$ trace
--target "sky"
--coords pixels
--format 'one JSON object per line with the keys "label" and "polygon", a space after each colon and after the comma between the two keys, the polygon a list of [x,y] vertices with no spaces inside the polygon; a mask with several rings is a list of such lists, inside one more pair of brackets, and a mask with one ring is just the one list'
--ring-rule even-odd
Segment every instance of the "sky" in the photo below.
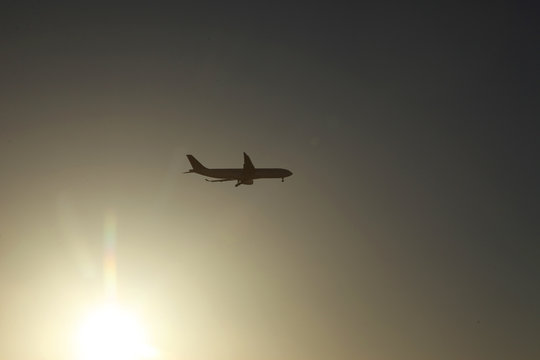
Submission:
{"label": "sky", "polygon": [[[538,7],[531,2],[458,3],[453,1],[397,3],[370,1],[355,5],[231,2],[115,3],[93,1],[67,4],[29,1],[1,3],[0,15],[0,359],[70,359],[71,339],[81,316],[104,298],[103,260],[107,219],[115,219],[117,301],[138,312],[161,359],[212,360],[248,360],[532,359],[540,357],[540,285],[539,104]],[[242,152],[248,153],[256,167],[283,167],[295,173],[285,180],[256,180],[252,186],[205,182],[201,176],[182,173],[191,167],[184,155],[193,154],[207,167],[242,167]]]}

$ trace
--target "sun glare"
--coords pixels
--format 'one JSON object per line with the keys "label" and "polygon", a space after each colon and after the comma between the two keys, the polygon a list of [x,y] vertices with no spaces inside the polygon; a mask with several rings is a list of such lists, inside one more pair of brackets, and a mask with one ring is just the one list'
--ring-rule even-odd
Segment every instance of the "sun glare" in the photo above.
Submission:
{"label": "sun glare", "polygon": [[121,308],[116,305],[106,305],[90,313],[82,324],[78,336],[78,360],[134,360],[147,359],[155,357],[155,350],[148,345],[145,333],[138,319],[132,314]]}

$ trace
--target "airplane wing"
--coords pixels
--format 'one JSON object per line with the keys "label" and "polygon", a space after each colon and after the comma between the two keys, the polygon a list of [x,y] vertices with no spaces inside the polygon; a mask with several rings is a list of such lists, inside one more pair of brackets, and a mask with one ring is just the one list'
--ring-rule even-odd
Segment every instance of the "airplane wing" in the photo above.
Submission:
{"label": "airplane wing", "polygon": [[219,179],[215,180],[205,179],[206,181],[211,182],[219,182],[230,181],[234,181],[238,179]]}
{"label": "airplane wing", "polygon": [[248,155],[244,152],[244,164],[243,166],[244,170],[254,170],[255,168],[251,160]]}

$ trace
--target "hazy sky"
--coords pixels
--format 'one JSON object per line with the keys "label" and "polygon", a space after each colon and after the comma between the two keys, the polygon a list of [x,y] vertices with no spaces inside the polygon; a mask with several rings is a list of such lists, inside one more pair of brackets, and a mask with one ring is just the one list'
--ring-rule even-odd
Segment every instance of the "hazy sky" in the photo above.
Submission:
{"label": "hazy sky", "polygon": [[[352,7],[330,4],[242,4],[189,2],[181,5],[88,3],[57,6],[33,1],[0,5],[0,359],[68,359],[69,339],[81,314],[104,295],[101,272],[104,221],[108,212],[117,215],[118,301],[139,310],[155,346],[160,349],[164,360],[299,360],[540,359],[540,241],[539,93],[538,8],[509,1],[479,5],[437,1],[389,3],[371,1]],[[244,150],[259,167],[286,167],[295,173],[284,181],[264,180],[236,188],[230,183],[206,183],[201,176],[181,174],[191,167],[184,155],[191,152],[207,167],[240,167]]]}

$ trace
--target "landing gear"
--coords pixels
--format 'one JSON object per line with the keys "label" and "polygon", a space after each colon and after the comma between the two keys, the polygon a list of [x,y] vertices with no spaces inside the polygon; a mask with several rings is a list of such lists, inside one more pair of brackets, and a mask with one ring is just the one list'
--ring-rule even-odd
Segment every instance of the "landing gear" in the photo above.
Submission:
{"label": "landing gear", "polygon": [[253,183],[253,179],[237,179],[237,184],[236,182],[235,187],[238,187],[240,185],[252,185]]}
{"label": "landing gear", "polygon": [[284,182],[284,178],[281,178],[281,182]]}

